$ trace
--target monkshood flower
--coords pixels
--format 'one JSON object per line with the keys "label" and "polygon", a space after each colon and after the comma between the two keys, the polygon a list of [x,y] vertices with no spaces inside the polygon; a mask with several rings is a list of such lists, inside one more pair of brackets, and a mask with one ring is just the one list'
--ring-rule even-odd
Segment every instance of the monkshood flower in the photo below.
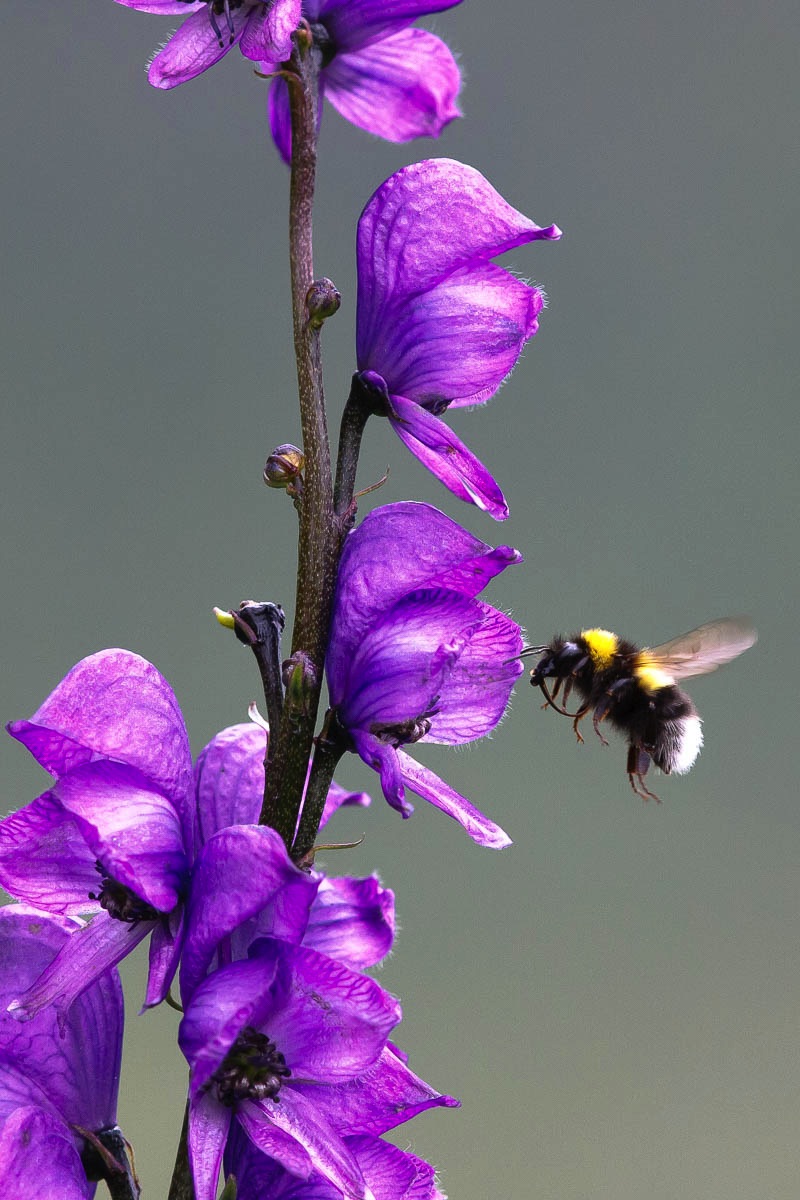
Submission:
{"label": "monkshood flower", "polygon": [[[410,26],[419,17],[456,6],[459,0],[303,0],[302,11],[323,54],[319,90],[320,108],[324,96],[345,119],[368,132],[392,142],[405,142],[421,136],[438,137],[446,125],[461,114],[456,101],[461,83],[460,72],[451,51],[436,35]],[[285,163],[291,162],[291,127],[288,86],[284,78],[275,77],[269,92],[268,114],[274,141]],[[280,55],[260,65],[264,75],[279,70]]]}
{"label": "monkshood flower", "polygon": [[400,747],[422,740],[451,744],[468,742],[490,733],[504,714],[513,684],[523,667],[517,658],[523,645],[520,627],[506,615],[476,599],[489,580],[521,559],[519,552],[508,546],[492,548],[430,505],[404,501],[373,510],[346,539],[338,576],[326,669],[332,708],[353,749],[379,774],[385,799],[406,818],[413,809],[405,797],[405,786],[458,821],[478,844],[496,847],[509,845],[509,836],[430,770],[415,761]]}
{"label": "monkshood flower", "polygon": [[[291,863],[281,838],[272,829],[256,826],[263,796],[266,735],[259,726],[241,724],[221,731],[201,753],[196,768],[198,839],[202,845],[192,877],[180,978],[182,1000],[186,1005],[205,976],[223,962],[247,958],[251,946],[263,937],[274,936],[321,951],[355,971],[374,966],[390,951],[394,936],[394,896],[376,878],[327,878],[318,872],[306,873]],[[335,783],[329,792],[323,822],[342,804],[364,804],[370,799],[363,793],[347,793]]]}
{"label": "monkshood flower", "polygon": [[251,957],[225,965],[206,978],[193,993],[179,1030],[179,1044],[190,1065],[189,1151],[197,1200],[213,1200],[228,1134],[235,1119],[254,1146],[299,1179],[309,1179],[315,1171],[348,1198],[367,1200],[372,1196],[355,1152],[344,1140],[355,1133],[378,1135],[430,1107],[458,1103],[438,1093],[413,1074],[388,1043],[388,1035],[400,1019],[399,1003],[374,981],[311,949],[266,936],[251,948]]}
{"label": "monkshood flower", "polygon": [[281,61],[290,55],[292,34],[300,22],[302,0],[116,0],[125,6],[160,15],[190,15],[149,63],[148,80],[154,87],[170,89],[197,76],[219,61],[237,44],[245,57],[256,61],[270,59]]}
{"label": "monkshood flower", "polygon": [[[224,1164],[225,1177],[233,1175],[237,1182],[237,1200],[262,1200],[267,1196],[272,1200],[340,1200],[344,1194],[330,1182],[316,1174],[306,1181],[297,1179],[274,1160],[260,1153],[242,1133],[238,1124],[233,1130],[225,1151]],[[445,1200],[436,1186],[434,1168],[421,1159],[375,1137],[356,1136],[344,1138],[345,1147],[354,1155],[367,1185],[376,1200]]]}
{"label": "monkshood flower", "polygon": [[35,980],[73,934],[75,923],[68,918],[53,918],[17,904],[0,909],[0,1166],[0,1195],[7,1197],[62,1197],[66,1200],[83,1200],[94,1195],[94,1185],[88,1182],[83,1162],[93,1158],[100,1135],[115,1127],[123,1026],[123,998],[117,971],[107,971],[84,991],[61,1024],[53,1010],[42,1012],[31,1023],[19,1024],[6,1011],[10,999]]}
{"label": "monkshood flower", "polygon": [[535,239],[557,240],[562,234],[555,224],[543,229],[509,205],[477,170],[446,158],[416,163],[397,172],[374,192],[359,220],[357,239],[358,294],[357,309],[357,367],[372,410],[386,415],[403,442],[455,495],[480,507],[499,520],[508,516],[508,506],[493,476],[440,418],[447,408],[481,404],[494,395],[519,358],[524,343],[536,333],[545,300],[542,292],[489,260]]}

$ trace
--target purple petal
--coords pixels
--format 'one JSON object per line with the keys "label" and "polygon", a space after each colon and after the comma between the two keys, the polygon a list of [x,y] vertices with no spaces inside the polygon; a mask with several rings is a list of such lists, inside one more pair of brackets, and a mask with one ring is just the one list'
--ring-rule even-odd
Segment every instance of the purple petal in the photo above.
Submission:
{"label": "purple petal", "polygon": [[[411,593],[373,625],[354,654],[347,677],[331,691],[331,699],[345,728],[369,730],[376,724],[396,725],[436,710],[446,680],[470,638],[482,624],[482,605],[453,591],[434,590]],[[337,695],[342,682],[344,695]]]}
{"label": "purple petal", "polygon": [[477,844],[493,848],[503,848],[511,844],[511,840],[505,832],[472,805],[467,799],[451,788],[431,770],[418,763],[403,751],[397,751],[398,758],[403,778],[411,790],[457,821]]}
{"label": "purple petal", "polygon": [[166,997],[179,963],[186,931],[186,914],[182,905],[160,920],[152,930],[149,951],[149,964],[145,998],[141,1011],[159,1005]]}
{"label": "purple petal", "polygon": [[293,1095],[301,1093],[316,1105],[317,1109],[329,1119],[342,1134],[382,1134],[432,1107],[459,1107],[459,1101],[449,1096],[441,1094],[412,1072],[388,1046],[373,1067],[357,1079],[343,1086],[322,1088],[300,1083],[292,1087]]}
{"label": "purple petal", "polygon": [[461,83],[460,72],[451,51],[438,37],[421,29],[405,29],[351,51],[336,54],[326,71],[326,95],[333,107],[347,120],[373,134],[393,142],[404,142],[420,136],[438,137],[446,125],[462,114],[456,102]]}
{"label": "purple petal", "polygon": [[161,912],[170,912],[177,903],[189,872],[179,817],[172,803],[159,792],[153,790],[138,772],[121,763],[99,761],[76,769],[60,779],[52,790],[52,794],[76,820],[93,856],[111,876]]}
{"label": "purple petal", "polygon": [[402,27],[422,16],[441,11],[457,6],[462,0],[311,0],[307,0],[304,9],[309,20],[322,18],[336,45],[341,48],[352,49],[368,40]]}
{"label": "purple petal", "polygon": [[[291,165],[291,116],[288,86],[285,79],[279,77],[272,79],[269,90],[267,107],[269,124],[274,143],[282,159],[287,165]],[[317,128],[318,135],[321,124],[325,91],[325,77],[321,74],[318,85]],[[278,65],[261,63],[260,68],[265,75],[270,72],[264,68]]]}
{"label": "purple petal", "polygon": [[53,1009],[41,1013],[36,1021],[22,1024],[6,1011],[10,1001],[30,984],[36,984],[53,960],[64,954],[85,931],[66,932],[70,926],[14,905],[0,909],[0,1051],[5,1066],[17,1065],[47,1096],[56,1109],[73,1122],[94,1130],[115,1122],[120,1065],[123,1017],[122,991],[117,971],[84,972],[82,992],[64,1021]]}
{"label": "purple petal", "polygon": [[454,744],[460,744],[486,735],[495,727],[505,713],[514,682],[523,671],[523,665],[518,656],[524,645],[520,627],[503,613],[487,605],[481,605],[484,618],[480,627],[471,638],[443,683],[438,710],[431,719],[431,727],[424,740]]}
{"label": "purple petal", "polygon": [[275,995],[266,1023],[270,1036],[284,1054],[294,1077],[312,1079],[329,1084],[342,1083],[367,1070],[379,1057],[390,1031],[400,1020],[400,1004],[372,979],[351,971],[340,963],[305,947],[282,946],[282,971],[276,983]]}
{"label": "purple petal", "polygon": [[[275,1154],[276,1148],[271,1135],[270,1124],[290,1136],[302,1147],[316,1170],[333,1183],[348,1200],[366,1200],[370,1195],[356,1160],[336,1131],[336,1127],[319,1112],[315,1103],[291,1087],[281,1089],[280,1098],[273,1102],[268,1101],[242,1105],[239,1117],[243,1127],[252,1141],[267,1153]],[[259,1136],[262,1130],[267,1135],[263,1145]],[[279,1161],[288,1167],[288,1163],[278,1154]]]}
{"label": "purple petal", "polygon": [[85,991],[97,983],[104,974],[124,958],[153,928],[154,923],[144,921],[131,925],[111,919],[105,912],[100,912],[89,924],[73,933],[49,966],[41,973],[34,984],[25,990],[18,984],[14,993],[16,997],[8,1007],[15,1020],[26,1021],[36,1016],[51,1004],[58,1018],[60,1029],[64,1027],[73,1004]]}
{"label": "purple petal", "polygon": [[234,32],[230,41],[226,17],[222,17],[219,26],[222,36],[218,37],[213,28],[209,16],[209,4],[204,4],[202,10],[195,11],[173,35],[161,51],[153,58],[148,71],[149,83],[161,89],[171,89],[199,75],[222,59],[239,40],[253,10],[249,4],[237,9],[230,9],[230,16]]}
{"label": "purple petal", "polygon": [[90,849],[74,817],[48,792],[39,797],[18,812],[11,814],[0,823],[0,882],[11,895],[45,911],[75,915],[99,910],[99,903],[89,899],[89,893],[97,890],[99,878],[96,868],[96,857]]}
{"label": "purple petal", "polygon": [[357,351],[360,370],[369,367],[382,373],[382,364],[372,355],[391,314],[418,294],[433,287],[455,271],[486,261],[534,239],[557,239],[561,232],[554,226],[541,228],[507,203],[477,170],[450,159],[430,159],[399,170],[376,191],[360,216],[357,239],[358,274]]}
{"label": "purple petal", "polygon": [[175,801],[185,798],[191,786],[191,754],[183,717],[171,687],[151,663],[126,650],[113,649],[100,652],[82,660],[67,675],[30,719],[9,724],[8,731],[25,745],[41,765],[56,777],[98,757],[111,758],[137,768]]}
{"label": "purple petal", "polygon": [[377,875],[363,879],[349,878],[323,878],[312,907],[304,944],[343,963],[356,971],[374,966],[390,952],[394,938],[395,927],[394,892],[381,886]]}
{"label": "purple petal", "polygon": [[464,267],[399,309],[394,318],[388,317],[371,352],[391,393],[403,396],[438,412],[442,401],[457,408],[482,402],[494,394],[516,364],[525,342],[536,333],[544,302],[543,293],[490,262]]}
{"label": "purple petal", "polygon": [[405,798],[405,790],[396,748],[380,740],[372,734],[358,729],[353,729],[349,731],[356,750],[363,762],[379,774],[383,794],[388,803],[405,818],[409,818],[414,811],[413,806]]}
{"label": "purple petal", "polygon": [[244,922],[258,915],[258,934],[275,936],[299,942],[305,932],[310,907],[319,883],[300,870],[290,861],[281,837],[270,827],[250,825],[227,828],[215,834],[203,848],[194,869],[189,904],[189,931],[181,965],[181,993],[185,1004],[205,976],[220,942]]}
{"label": "purple petal", "polygon": [[257,824],[264,796],[264,763],[267,747],[267,735],[263,729],[252,723],[243,723],[223,729],[199,754],[195,770],[198,833],[197,846],[202,846],[216,831],[232,825]]}
{"label": "purple petal", "polygon": [[324,827],[330,820],[340,807],[368,807],[371,803],[371,798],[366,792],[349,792],[333,781],[327,795],[320,824],[320,828]]}
{"label": "purple petal", "polygon": [[407,593],[427,588],[444,587],[473,597],[510,564],[521,561],[520,553],[507,545],[494,549],[433,506],[409,501],[384,506],[372,511],[346,539],[340,565],[335,599],[332,639],[327,660],[327,670],[331,687],[341,691],[341,681],[347,677],[350,660],[376,618],[392,607]]}
{"label": "purple petal", "polygon": [[443,421],[408,399],[393,394],[392,401],[395,415],[390,420],[393,428],[410,451],[457,497],[478,507],[497,520],[506,520],[509,514],[508,506],[498,485],[487,469]]}
{"label": "purple petal", "polygon": [[144,12],[163,15],[179,15],[183,16],[207,7],[208,0],[115,0],[120,4]]}
{"label": "purple petal", "polygon": [[194,1200],[215,1200],[217,1193],[217,1183],[222,1162],[226,1139],[232,1118],[232,1110],[222,1105],[211,1094],[201,1094],[190,1102],[189,1117],[188,1148],[194,1186]]}
{"label": "purple petal", "polygon": [[[243,1153],[250,1160],[251,1170],[260,1166],[269,1173],[270,1185],[285,1171],[289,1172],[293,1183],[296,1187],[299,1181],[308,1179],[314,1171],[313,1162],[303,1145],[291,1132],[287,1132],[271,1121],[259,1105],[252,1102],[243,1102],[237,1110],[238,1119],[233,1128],[226,1147],[226,1161],[231,1148],[231,1141],[237,1130],[246,1131],[246,1135],[238,1140],[244,1145],[237,1158],[241,1159]],[[256,1190],[253,1194],[253,1200],[262,1200],[263,1196],[274,1197],[271,1188],[264,1191]],[[231,1166],[237,1176],[237,1184],[241,1184],[237,1168],[238,1164],[234,1159],[235,1165]],[[336,1192],[334,1200],[340,1200],[341,1193]],[[240,1189],[236,1197],[247,1194]]]}
{"label": "purple petal", "polygon": [[289,58],[292,47],[292,35],[300,23],[301,15],[301,0],[277,0],[270,4],[257,4],[251,11],[251,16],[240,41],[240,51],[248,58],[256,61],[265,60],[281,62]]}
{"label": "purple petal", "polygon": [[95,1190],[88,1181],[72,1135],[67,1124],[38,1107],[25,1107],[17,1110],[6,1122],[0,1135],[0,1194],[32,1200],[90,1200]]}
{"label": "purple petal", "polygon": [[376,1137],[361,1136],[348,1138],[346,1144],[354,1154],[368,1184],[377,1200],[435,1200],[435,1170],[430,1164]]}

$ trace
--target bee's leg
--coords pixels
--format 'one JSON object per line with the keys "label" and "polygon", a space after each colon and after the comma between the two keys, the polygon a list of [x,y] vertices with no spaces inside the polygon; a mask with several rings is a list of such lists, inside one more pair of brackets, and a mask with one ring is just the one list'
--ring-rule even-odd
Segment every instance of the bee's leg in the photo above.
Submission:
{"label": "bee's leg", "polygon": [[660,798],[647,788],[644,778],[649,768],[651,761],[650,754],[641,746],[630,744],[627,763],[627,773],[632,788],[636,795],[645,801],[652,799],[660,804]]}
{"label": "bee's leg", "polygon": [[587,702],[580,707],[574,717],[573,724],[573,729],[580,744],[584,744],[584,739],[578,728],[580,721],[587,715],[591,708],[591,704]]}
{"label": "bee's leg", "polygon": [[630,680],[626,678],[618,680],[610,686],[595,706],[593,717],[593,729],[605,747],[609,744],[599,729],[599,723],[606,719],[613,706],[616,693],[629,684]]}

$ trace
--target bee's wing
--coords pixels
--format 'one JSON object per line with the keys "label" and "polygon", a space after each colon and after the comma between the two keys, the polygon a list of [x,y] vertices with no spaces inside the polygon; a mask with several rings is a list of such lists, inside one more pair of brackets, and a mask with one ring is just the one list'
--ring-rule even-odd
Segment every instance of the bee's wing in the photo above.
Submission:
{"label": "bee's wing", "polygon": [[757,634],[750,619],[746,617],[732,617],[712,621],[659,646],[648,649],[644,652],[649,660],[654,661],[676,680],[709,673],[737,657],[756,642]]}

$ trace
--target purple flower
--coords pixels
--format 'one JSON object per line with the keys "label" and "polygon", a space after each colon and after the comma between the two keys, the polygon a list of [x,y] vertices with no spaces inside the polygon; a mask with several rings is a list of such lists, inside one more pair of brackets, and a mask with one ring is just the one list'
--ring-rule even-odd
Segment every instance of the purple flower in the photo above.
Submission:
{"label": "purple flower", "polygon": [[150,62],[148,77],[151,84],[162,89],[170,89],[199,75],[224,57],[233,46],[238,44],[242,53],[251,60],[275,59],[280,62],[290,56],[292,34],[299,24],[301,13],[301,0],[116,0],[120,4],[146,12],[164,15],[191,14]]}
{"label": "purple flower", "polygon": [[308,1179],[315,1171],[346,1196],[360,1200],[370,1195],[358,1159],[344,1139],[356,1133],[378,1135],[431,1106],[455,1104],[414,1077],[386,1040],[400,1018],[399,1004],[374,981],[315,951],[264,937],[251,950],[252,958],[231,963],[210,975],[193,993],[180,1027],[179,1042],[190,1066],[189,1148],[197,1200],[212,1200],[229,1131],[234,1117],[255,1147],[297,1178]]}
{"label": "purple flower", "polygon": [[[461,82],[459,70],[451,51],[436,35],[410,26],[419,17],[453,7],[462,0],[303,0],[302,10],[321,49],[323,63],[319,83],[319,100],[325,97],[342,116],[356,126],[391,142],[405,142],[421,136],[438,137],[446,125],[461,114],[456,102]],[[273,137],[284,162],[291,162],[291,128],[288,85],[281,77],[274,79],[270,88],[268,113]],[[281,60],[279,54],[262,64],[263,73],[276,72]]]}
{"label": "purple flower", "polygon": [[[394,935],[394,893],[382,887],[376,877],[335,879],[300,870],[290,860],[280,836],[271,829],[253,824],[260,810],[264,787],[265,733],[256,725],[238,725],[220,732],[199,756],[196,770],[198,805],[198,837],[202,846],[192,876],[180,977],[182,998],[186,1005],[207,974],[223,963],[246,958],[252,945],[263,937],[276,937],[319,950],[356,971],[374,965],[390,951]],[[328,816],[342,803],[363,803],[369,799],[362,793],[348,793],[334,784],[325,809]]]}
{"label": "purple flower", "polygon": [[383,412],[407,447],[459,498],[474,503],[498,520],[508,516],[506,501],[493,477],[439,417],[447,408],[484,403],[495,393],[514,366],[526,341],[536,333],[544,294],[489,260],[534,239],[554,240],[562,236],[555,224],[542,229],[509,205],[478,171],[455,161],[440,159],[421,162],[398,171],[373,194],[359,220],[357,239],[358,292],[357,315],[357,364],[374,409]]}
{"label": "purple flower", "polygon": [[74,922],[66,918],[55,919],[14,904],[0,909],[0,1174],[0,1194],[7,1196],[57,1196],[69,1200],[80,1200],[93,1196],[95,1186],[88,1184],[80,1156],[90,1148],[78,1128],[93,1137],[115,1126],[123,1024],[122,992],[117,971],[107,971],[87,988],[74,1004],[66,1020],[59,1022],[53,1009],[39,1014],[34,1021],[21,1025],[5,1011],[10,999],[38,977],[73,934]]}
{"label": "purple flower", "polygon": [[[267,1195],[273,1200],[341,1200],[343,1192],[316,1173],[307,1180],[300,1180],[283,1169],[278,1162],[260,1154],[236,1125],[230,1136],[224,1158],[225,1176],[234,1175],[237,1182],[237,1200],[260,1200]],[[376,1137],[368,1136],[345,1137],[344,1144],[353,1155],[375,1200],[444,1200],[436,1186],[434,1170],[428,1163]]]}
{"label": "purple flower", "polygon": [[406,754],[401,746],[422,740],[458,745],[488,734],[501,719],[522,664],[517,658],[523,646],[520,628],[512,619],[475,598],[489,581],[522,556],[508,545],[492,549],[438,510],[426,504],[403,502],[376,509],[346,539],[339,571],[326,667],[332,708],[360,757],[379,774],[385,799],[406,817],[413,810],[405,798],[405,785],[458,821],[478,844],[500,847],[510,843],[506,834],[433,773]]}
{"label": "purple flower", "polygon": [[84,988],[152,932],[146,1004],[162,1000],[177,965],[182,937],[183,898],[189,882],[193,793],[192,763],[184,720],[170,685],[150,663],[126,650],[104,650],[77,663],[29,721],[16,721],[7,728],[56,779],[48,791],[0,823],[0,881],[12,896],[47,912],[58,914],[96,913],[91,923],[74,935],[34,987],[14,1005],[19,1016],[31,1016],[53,1000],[63,1013]]}

